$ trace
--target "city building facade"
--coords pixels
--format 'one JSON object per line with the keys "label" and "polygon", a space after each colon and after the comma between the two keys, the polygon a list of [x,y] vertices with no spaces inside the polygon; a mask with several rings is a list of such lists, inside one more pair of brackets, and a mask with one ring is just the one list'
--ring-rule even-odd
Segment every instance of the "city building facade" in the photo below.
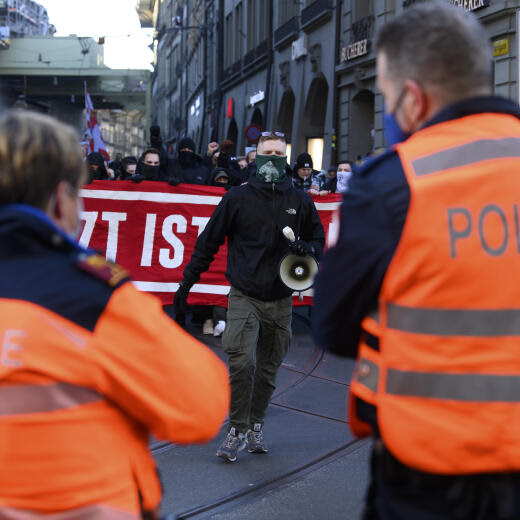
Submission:
{"label": "city building facade", "polygon": [[[202,154],[210,140],[231,139],[235,144],[235,155],[242,155],[254,142],[259,130],[280,130],[287,136],[292,164],[299,153],[307,151],[313,156],[315,169],[324,169],[340,160],[361,160],[385,147],[383,127],[383,99],[377,87],[374,40],[378,28],[392,17],[415,4],[430,0],[179,0],[142,0],[137,3],[141,24],[155,27],[155,68],[152,78],[152,117],[161,127],[172,154],[180,136],[188,135],[194,139]],[[493,68],[495,93],[515,100],[519,99],[519,49],[520,0],[444,0],[464,9],[473,11],[487,28],[494,50]]]}

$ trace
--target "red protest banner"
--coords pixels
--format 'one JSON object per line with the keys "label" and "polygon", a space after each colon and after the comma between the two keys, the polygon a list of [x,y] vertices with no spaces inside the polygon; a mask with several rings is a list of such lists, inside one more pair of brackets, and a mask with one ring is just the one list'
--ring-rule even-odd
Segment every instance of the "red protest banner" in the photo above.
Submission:
{"label": "red protest banner", "polygon": [[[128,181],[94,181],[82,188],[80,193],[84,203],[84,210],[81,215],[84,225],[80,235],[80,243],[99,251],[109,259],[117,262],[128,270],[139,289],[157,294],[164,305],[172,303],[185,266],[189,263],[196,241],[225,192],[223,188],[183,184],[173,187],[163,182],[144,181],[138,184]],[[225,277],[227,248],[225,243],[220,249],[208,272],[203,274],[200,281],[191,289],[188,302],[192,305],[214,305],[227,306],[227,295],[230,286]],[[334,234],[336,222],[333,218],[334,211],[339,205],[340,195],[328,195],[315,201],[327,235]],[[309,304],[311,291],[307,291],[303,303]]]}

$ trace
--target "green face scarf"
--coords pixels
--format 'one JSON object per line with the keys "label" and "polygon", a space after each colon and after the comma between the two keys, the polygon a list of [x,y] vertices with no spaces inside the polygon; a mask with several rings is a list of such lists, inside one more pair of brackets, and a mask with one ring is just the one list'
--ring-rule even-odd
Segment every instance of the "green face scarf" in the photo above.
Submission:
{"label": "green face scarf", "polygon": [[287,156],[265,155],[261,155],[257,154],[255,159],[257,168],[256,175],[258,178],[267,183],[279,183],[283,182],[286,176],[285,169],[287,162]]}

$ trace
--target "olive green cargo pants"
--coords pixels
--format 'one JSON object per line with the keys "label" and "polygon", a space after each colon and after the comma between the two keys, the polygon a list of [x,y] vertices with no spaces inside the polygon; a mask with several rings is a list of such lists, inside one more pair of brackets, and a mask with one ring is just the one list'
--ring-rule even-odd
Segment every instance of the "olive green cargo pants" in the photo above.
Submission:
{"label": "olive green cargo pants", "polygon": [[276,374],[288,351],[291,340],[292,297],[266,302],[249,297],[232,287],[229,294],[226,328],[222,340],[223,348],[228,357],[231,388],[231,398],[229,428],[234,427],[241,432],[246,432],[249,427],[256,423],[262,424],[271,397],[275,389]]}

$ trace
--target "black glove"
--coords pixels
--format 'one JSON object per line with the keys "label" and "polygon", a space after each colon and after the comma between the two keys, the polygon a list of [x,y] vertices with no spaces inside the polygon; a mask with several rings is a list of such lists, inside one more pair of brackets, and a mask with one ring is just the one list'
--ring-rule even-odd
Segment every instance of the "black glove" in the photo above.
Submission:
{"label": "black glove", "polygon": [[183,280],[179,283],[179,287],[174,297],[174,301],[175,321],[184,328],[185,325],[185,320],[188,307],[187,302],[188,295],[192,285]]}
{"label": "black glove", "polygon": [[144,180],[144,176],[140,174],[133,174],[126,179],[129,180],[130,180],[135,183],[139,183]]}
{"label": "black glove", "polygon": [[167,183],[172,186],[177,186],[180,182],[180,181],[177,177],[171,176],[170,178],[169,176]]}
{"label": "black glove", "polygon": [[300,256],[313,255],[314,251],[313,247],[307,242],[302,240],[297,240],[290,243],[290,249],[293,254]]}

